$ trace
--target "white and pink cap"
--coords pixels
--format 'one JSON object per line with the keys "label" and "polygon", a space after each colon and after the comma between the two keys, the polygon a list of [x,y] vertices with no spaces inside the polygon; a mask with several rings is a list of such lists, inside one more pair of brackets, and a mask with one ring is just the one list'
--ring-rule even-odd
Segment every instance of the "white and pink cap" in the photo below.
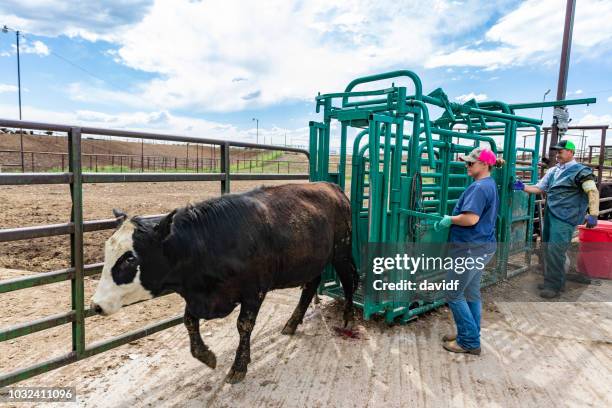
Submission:
{"label": "white and pink cap", "polygon": [[495,154],[490,149],[486,148],[476,148],[471,151],[469,155],[465,155],[459,156],[459,160],[468,162],[472,162],[479,161],[492,166],[496,164],[497,158]]}

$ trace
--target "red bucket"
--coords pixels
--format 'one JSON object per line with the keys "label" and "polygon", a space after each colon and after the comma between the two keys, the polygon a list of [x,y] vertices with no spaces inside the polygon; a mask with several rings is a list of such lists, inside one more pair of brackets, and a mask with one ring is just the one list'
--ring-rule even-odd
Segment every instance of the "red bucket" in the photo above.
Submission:
{"label": "red bucket", "polygon": [[577,263],[578,271],[592,278],[612,279],[612,222],[600,220],[595,228],[590,229],[583,226],[578,226],[579,232],[579,250]]}

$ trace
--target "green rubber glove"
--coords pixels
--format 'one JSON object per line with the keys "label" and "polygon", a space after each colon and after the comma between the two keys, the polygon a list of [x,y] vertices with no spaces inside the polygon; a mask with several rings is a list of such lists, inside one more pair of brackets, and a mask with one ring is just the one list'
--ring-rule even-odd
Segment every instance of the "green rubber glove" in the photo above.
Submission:
{"label": "green rubber glove", "polygon": [[452,224],[451,216],[447,215],[445,215],[442,220],[438,221],[435,225],[434,223],[434,228],[437,232],[438,231],[444,228],[449,228]]}

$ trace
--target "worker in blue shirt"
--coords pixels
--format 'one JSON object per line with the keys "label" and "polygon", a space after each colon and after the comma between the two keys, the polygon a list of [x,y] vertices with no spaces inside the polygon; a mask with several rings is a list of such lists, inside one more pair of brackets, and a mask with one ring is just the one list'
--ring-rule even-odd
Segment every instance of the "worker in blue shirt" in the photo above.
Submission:
{"label": "worker in blue shirt", "polygon": [[557,165],[549,169],[538,183],[534,185],[525,185],[522,181],[518,180],[514,183],[513,188],[527,193],[536,194],[546,193],[546,206],[542,234],[542,239],[544,243],[544,282],[538,286],[542,298],[554,298],[559,296],[559,292],[565,289],[565,265],[566,253],[571,241],[576,226],[585,222],[587,228],[594,228],[597,224],[597,218],[599,214],[599,194],[595,181],[595,176],[590,168],[574,160],[575,144],[568,140],[564,140],[552,147],[556,152]]}
{"label": "worker in blue shirt", "polygon": [[[496,183],[490,175],[492,167],[503,165],[503,160],[497,158],[490,149],[476,148],[468,155],[458,157],[467,165],[467,172],[474,180],[462,194],[458,200],[451,215],[446,215],[435,226],[436,230],[450,227],[449,239],[451,256],[456,260],[463,258],[462,263],[466,268],[452,270],[448,272],[447,280],[458,282],[457,290],[446,291],[446,300],[453,315],[457,330],[455,334],[451,334],[443,336],[443,347],[448,351],[458,353],[480,354],[480,325],[482,308],[480,290],[480,283],[484,267],[492,258],[496,249],[496,221],[499,205],[499,201]],[[467,268],[467,261],[472,258],[471,266]]]}

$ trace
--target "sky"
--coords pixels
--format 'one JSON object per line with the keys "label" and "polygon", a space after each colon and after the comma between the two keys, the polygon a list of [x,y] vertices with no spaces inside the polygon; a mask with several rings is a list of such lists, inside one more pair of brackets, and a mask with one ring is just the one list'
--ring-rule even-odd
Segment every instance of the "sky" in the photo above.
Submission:
{"label": "sky", "polygon": [[[258,133],[260,142],[283,144],[307,145],[309,121],[322,119],[314,110],[316,93],[340,92],[356,77],[402,69],[412,70],[420,76],[426,93],[441,87],[454,102],[497,100],[511,103],[541,101],[548,88],[547,100],[555,99],[565,10],[565,0],[419,1],[415,0],[373,1],[273,0],[257,1],[118,0],[87,2],[68,0],[5,0],[0,3],[0,23],[20,32],[23,120],[135,130],[254,142]],[[612,0],[577,0],[567,93],[567,98],[597,97],[596,105],[570,107],[571,125],[612,124]],[[17,72],[15,32],[0,33],[0,118],[18,119]],[[521,111],[522,114],[551,122],[552,109]],[[588,143],[598,143],[597,136],[591,136]],[[253,119],[259,119],[259,131]]]}

